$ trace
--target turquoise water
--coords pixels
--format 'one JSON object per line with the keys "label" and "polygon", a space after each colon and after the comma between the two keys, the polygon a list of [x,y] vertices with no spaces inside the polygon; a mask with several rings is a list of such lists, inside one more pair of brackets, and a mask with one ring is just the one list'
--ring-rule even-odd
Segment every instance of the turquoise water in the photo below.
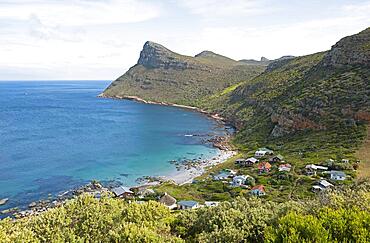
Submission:
{"label": "turquoise water", "polygon": [[[203,142],[212,135],[225,133],[225,128],[220,126],[213,120],[201,114],[177,108],[143,104],[130,101],[95,98],[110,83],[101,81],[68,81],[38,82],[0,82],[0,198],[10,198],[7,207],[23,204],[39,199],[47,197],[49,193],[53,195],[86,183],[91,179],[119,181],[126,185],[135,185],[138,177],[149,175],[168,175],[177,169],[168,161],[175,160],[213,157],[220,152]],[[198,134],[202,136],[184,136],[188,134]]]}

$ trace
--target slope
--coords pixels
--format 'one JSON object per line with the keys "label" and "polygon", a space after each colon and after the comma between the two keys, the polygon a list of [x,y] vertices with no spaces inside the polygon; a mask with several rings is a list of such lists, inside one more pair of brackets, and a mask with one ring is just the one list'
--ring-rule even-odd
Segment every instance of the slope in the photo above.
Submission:
{"label": "slope", "polygon": [[136,96],[146,100],[160,102],[175,103],[185,105],[194,105],[198,99],[211,95],[227,87],[235,84],[241,81],[250,79],[261,73],[266,68],[259,65],[247,65],[209,51],[205,51],[193,57],[177,54],[158,44],[151,42],[146,42],[141,53],[137,64],[132,67],[123,75],[115,81],[104,91],[103,96],[110,97],[115,97]]}

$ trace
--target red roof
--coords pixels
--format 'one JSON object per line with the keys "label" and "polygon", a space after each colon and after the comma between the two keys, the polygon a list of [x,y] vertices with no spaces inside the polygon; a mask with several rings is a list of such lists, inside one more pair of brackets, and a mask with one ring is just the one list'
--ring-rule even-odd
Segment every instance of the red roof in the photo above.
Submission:
{"label": "red roof", "polygon": [[290,169],[291,165],[289,164],[282,164],[278,167],[289,167]]}
{"label": "red roof", "polygon": [[265,188],[264,185],[258,185],[253,187],[252,186],[251,190],[257,190],[265,192]]}
{"label": "red roof", "polygon": [[271,165],[269,162],[262,162],[258,165],[258,169],[271,169],[272,166]]}

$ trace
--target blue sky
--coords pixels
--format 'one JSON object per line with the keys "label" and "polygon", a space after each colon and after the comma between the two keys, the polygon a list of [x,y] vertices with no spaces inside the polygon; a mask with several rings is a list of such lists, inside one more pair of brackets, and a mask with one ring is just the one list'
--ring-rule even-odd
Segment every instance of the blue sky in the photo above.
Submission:
{"label": "blue sky", "polygon": [[262,56],[272,59],[285,55],[303,55],[326,50],[342,37],[356,33],[370,26],[370,0],[359,1],[333,0],[281,1],[265,0],[160,0],[154,1],[132,0],[3,0],[0,3],[0,80],[79,79],[96,79],[113,80],[123,73],[131,66],[136,63],[141,49],[145,41],[149,40],[157,42],[176,52],[189,55],[194,55],[204,50],[210,50],[237,59],[258,59]]}

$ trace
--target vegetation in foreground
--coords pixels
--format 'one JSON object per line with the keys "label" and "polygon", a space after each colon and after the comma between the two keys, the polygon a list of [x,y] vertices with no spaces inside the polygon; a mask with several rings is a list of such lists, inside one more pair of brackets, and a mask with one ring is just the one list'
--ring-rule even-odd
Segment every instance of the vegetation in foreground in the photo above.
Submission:
{"label": "vegetation in foreground", "polygon": [[313,199],[300,201],[291,200],[281,203],[269,201],[253,197],[241,196],[234,200],[222,203],[215,207],[206,207],[193,210],[171,211],[164,206],[154,201],[140,203],[105,197],[97,199],[86,194],[70,201],[64,205],[50,210],[40,215],[14,221],[7,219],[0,221],[0,242],[370,242],[370,184],[367,180],[355,185],[342,187],[334,191],[328,191]]}

